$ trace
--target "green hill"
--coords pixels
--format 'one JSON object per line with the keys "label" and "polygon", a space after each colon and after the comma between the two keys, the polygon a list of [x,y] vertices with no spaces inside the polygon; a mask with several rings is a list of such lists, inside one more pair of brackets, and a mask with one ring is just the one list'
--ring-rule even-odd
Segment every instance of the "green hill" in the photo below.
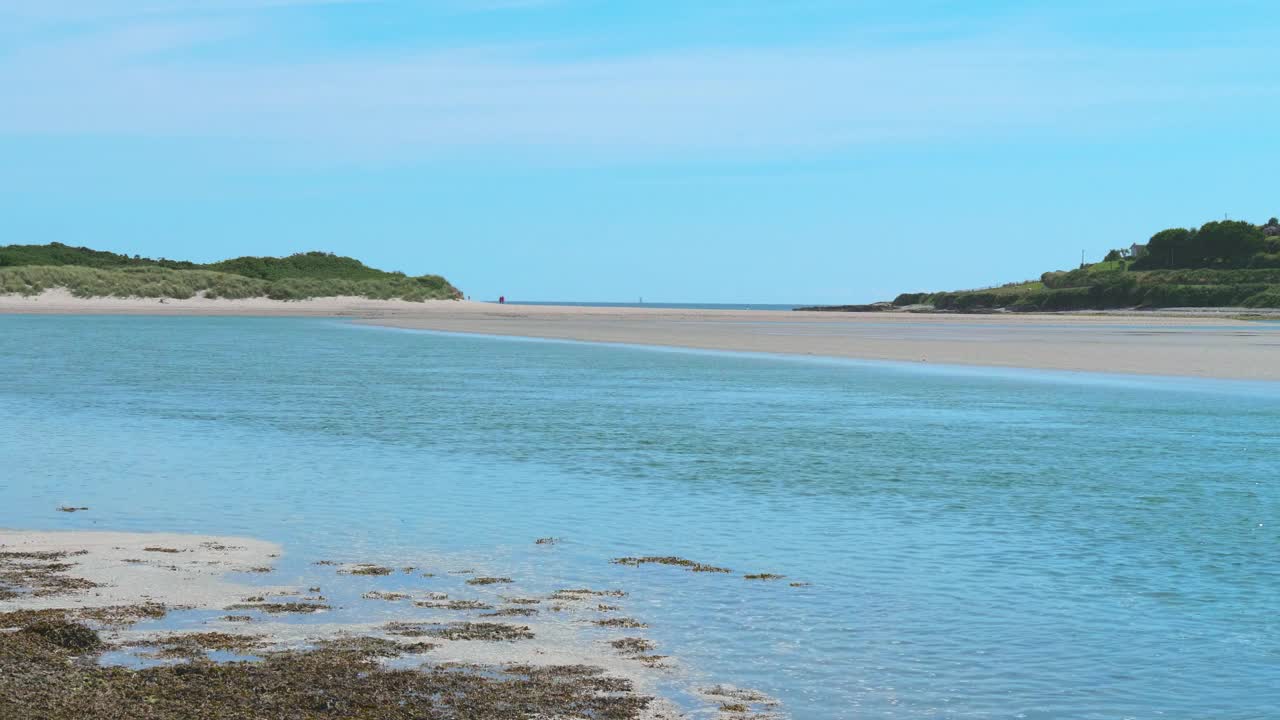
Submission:
{"label": "green hill", "polygon": [[198,295],[220,298],[265,297],[282,300],[297,300],[318,297],[347,296],[418,301],[461,298],[461,292],[440,275],[413,276],[371,268],[353,258],[318,252],[301,253],[285,257],[240,257],[209,264],[131,256],[55,243],[46,245],[20,245],[0,246],[0,293],[37,294],[49,288],[65,288],[77,296],[187,298]]}
{"label": "green hill", "polygon": [[1168,229],[1155,234],[1145,246],[1137,246],[1136,255],[1128,250],[1112,250],[1103,261],[1073,270],[1043,273],[1039,281],[1016,283],[990,289],[901,294],[892,302],[895,307],[924,306],[947,311],[1051,311],[1131,308],[1212,307],[1280,308],[1280,223],[1275,218],[1260,226],[1238,221],[1210,222],[1197,229]]}

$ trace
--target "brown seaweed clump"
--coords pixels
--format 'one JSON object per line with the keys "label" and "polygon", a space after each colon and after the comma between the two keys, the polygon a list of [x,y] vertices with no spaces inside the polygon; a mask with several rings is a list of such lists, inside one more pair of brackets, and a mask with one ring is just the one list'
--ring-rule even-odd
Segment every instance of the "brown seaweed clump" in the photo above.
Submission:
{"label": "brown seaweed clump", "polygon": [[228,606],[226,610],[257,610],[272,614],[295,613],[313,613],[333,609],[329,605],[320,603],[302,602],[286,602],[282,603],[263,602],[259,603],[239,603]]}
{"label": "brown seaweed clump", "polygon": [[61,506],[56,509],[60,512],[70,513],[74,513],[80,511],[85,511],[89,510],[89,507],[81,506]]}
{"label": "brown seaweed clump", "polygon": [[388,634],[405,637],[422,637],[427,636],[433,626],[429,623],[421,623],[397,621],[393,621],[385,624],[382,629]]}
{"label": "brown seaweed clump", "polygon": [[476,610],[492,610],[493,606],[477,600],[468,600],[457,599],[453,600],[433,601],[415,601],[415,606],[423,608],[453,610],[453,611]]}
{"label": "brown seaweed clump", "polygon": [[391,568],[365,563],[361,563],[349,569],[338,571],[345,574],[368,576],[383,576],[392,574],[393,570]]}
{"label": "brown seaweed clump", "polygon": [[70,557],[86,554],[87,551],[68,552],[62,551],[0,551],[0,595],[11,599],[17,597],[25,591],[35,596],[53,596],[97,588],[98,584],[86,579],[69,575],[67,571],[75,567],[75,563],[62,561]]}
{"label": "brown seaweed clump", "polygon": [[502,577],[477,577],[471,578],[465,582],[469,585],[480,585],[503,584],[508,584],[513,582],[512,578]]}
{"label": "brown seaweed clump", "polygon": [[396,621],[383,625],[383,630],[389,634],[406,637],[433,637],[450,640],[510,641],[535,638],[529,627],[487,622],[421,623]]}
{"label": "brown seaweed clump", "polygon": [[407,599],[410,597],[407,593],[394,592],[370,591],[363,594],[362,597],[366,599],[389,601],[397,601]]}
{"label": "brown seaweed clump", "polygon": [[610,642],[610,645],[626,657],[653,668],[666,668],[662,661],[666,660],[667,656],[663,655],[649,654],[655,647],[654,643],[643,638],[631,637],[625,637]]}
{"label": "brown seaweed clump", "polygon": [[598,626],[605,627],[628,628],[645,628],[647,625],[635,619],[622,617],[624,618],[610,618],[593,620],[592,623]]}
{"label": "brown seaweed clump", "polygon": [[537,608],[524,608],[518,607],[516,608],[504,608],[491,612],[482,614],[481,617],[505,617],[509,616],[514,617],[518,616],[525,617],[533,616],[538,614]]}
{"label": "brown seaweed clump", "polygon": [[198,633],[181,633],[168,635],[138,643],[138,646],[159,648],[154,655],[164,658],[197,658],[204,657],[207,651],[215,650],[245,653],[258,649],[262,644],[262,635],[244,635],[215,632],[200,632]]}
{"label": "brown seaweed clump", "polygon": [[167,614],[168,609],[163,603],[149,602],[131,605],[121,605],[82,609],[75,614],[82,619],[91,620],[109,626],[125,626],[134,624],[142,620],[162,618]]}
{"label": "brown seaweed clump", "polygon": [[557,591],[548,597],[553,600],[582,600],[594,597],[613,597],[618,598],[626,596],[626,592],[619,590],[594,590],[593,589],[566,589]]}
{"label": "brown seaweed clump", "polygon": [[715,687],[699,689],[699,693],[711,701],[719,703],[719,710],[736,719],[758,718],[762,720],[780,717],[774,711],[779,704],[777,700],[763,693],[754,690],[737,688],[726,686],[713,686]]}
{"label": "brown seaweed clump", "polygon": [[62,649],[77,652],[91,651],[101,648],[103,644],[96,631],[80,623],[59,619],[40,619],[21,627],[20,632],[37,636]]}
{"label": "brown seaweed clump", "polygon": [[611,641],[609,645],[623,653],[632,655],[645,653],[652,650],[657,646],[651,641],[643,638],[633,637],[625,637]]}
{"label": "brown seaweed clump", "polygon": [[318,648],[357,654],[368,657],[394,658],[407,654],[422,654],[440,647],[436,644],[423,642],[409,643],[401,643],[384,638],[345,635],[339,637],[319,641],[314,645]]}
{"label": "brown seaweed clump", "polygon": [[642,557],[629,557],[615,558],[611,563],[636,567],[647,564],[656,564],[682,567],[692,572],[727,573],[732,573],[730,569],[710,565],[675,556],[646,556]]}
{"label": "brown seaweed clump", "polygon": [[429,636],[450,640],[511,641],[526,639],[533,639],[534,635],[528,626],[519,626],[500,623],[480,622],[476,623],[468,622],[459,622],[446,625],[428,633]]}
{"label": "brown seaweed clump", "polygon": [[174,554],[182,552],[180,549],[167,547],[155,546],[148,546],[143,548],[144,551],[161,553]]}
{"label": "brown seaweed clump", "polygon": [[385,720],[462,720],[469,717],[490,720],[523,720],[534,717],[566,717],[627,720],[639,717],[653,699],[636,694],[627,680],[605,676],[593,668],[519,667],[479,669],[390,669],[379,664],[378,657],[397,650],[384,643],[357,640],[339,641],[315,649],[264,654],[262,662],[215,663],[205,660],[139,669],[68,662],[76,652],[34,632],[0,633],[0,717],[51,720],[187,720],[197,708],[200,717],[225,719],[334,720],[353,718]]}
{"label": "brown seaweed clump", "polygon": [[21,629],[39,621],[89,621],[108,626],[127,626],[145,619],[152,619],[163,617],[167,612],[167,608],[161,603],[143,603],[136,605],[123,605],[91,608],[73,609],[54,608],[35,610],[22,610],[0,613],[0,630],[7,628]]}
{"label": "brown seaweed clump", "polygon": [[560,542],[560,538],[554,537],[543,537],[535,540],[535,544],[542,545],[552,545],[556,544]]}
{"label": "brown seaweed clump", "polygon": [[776,580],[785,579],[784,575],[769,573],[758,573],[756,574],[748,574],[744,575],[744,579],[751,580]]}

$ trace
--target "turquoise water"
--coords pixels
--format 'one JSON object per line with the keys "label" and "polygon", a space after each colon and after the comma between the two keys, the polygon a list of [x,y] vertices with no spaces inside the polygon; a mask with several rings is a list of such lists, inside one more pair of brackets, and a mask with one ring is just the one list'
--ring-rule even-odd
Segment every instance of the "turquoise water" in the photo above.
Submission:
{"label": "turquoise water", "polygon": [[[863,363],[415,333],[316,320],[0,316],[0,526],[235,533],[280,541],[288,552],[276,581],[305,577],[314,558],[395,559],[432,553],[519,576],[533,587],[612,586],[630,590],[628,612],[651,624],[648,634],[701,677],[769,691],[797,718],[1264,718],[1280,707],[1280,394],[1275,385]],[[745,572],[781,572],[789,581],[766,583],[660,567],[624,568],[607,560],[630,554],[675,554]],[[70,516],[51,509],[71,502],[93,510]],[[532,545],[542,535],[566,539],[553,549]]]}

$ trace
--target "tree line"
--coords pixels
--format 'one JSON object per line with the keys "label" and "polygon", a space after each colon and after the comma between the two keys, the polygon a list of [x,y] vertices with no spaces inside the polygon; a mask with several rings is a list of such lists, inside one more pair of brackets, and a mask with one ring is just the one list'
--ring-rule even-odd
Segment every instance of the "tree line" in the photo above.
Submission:
{"label": "tree line", "polygon": [[[1144,251],[1134,258],[1130,270],[1183,269],[1213,269],[1270,268],[1280,267],[1280,220],[1274,217],[1263,225],[1255,225],[1249,222],[1228,220],[1208,222],[1198,228],[1172,228],[1160,231],[1151,237]],[[1107,259],[1119,259],[1124,255],[1123,251],[1112,251]]]}

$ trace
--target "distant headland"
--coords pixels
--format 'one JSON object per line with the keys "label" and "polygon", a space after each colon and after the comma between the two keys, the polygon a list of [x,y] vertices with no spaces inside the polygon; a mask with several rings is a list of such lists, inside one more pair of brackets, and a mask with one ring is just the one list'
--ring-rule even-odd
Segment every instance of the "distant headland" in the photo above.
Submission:
{"label": "distant headland", "polygon": [[895,311],[924,312],[1040,312],[1127,309],[1192,308],[1280,308],[1280,220],[1272,216],[1264,225],[1229,220],[1208,222],[1198,228],[1170,228],[1154,234],[1147,243],[1111,250],[1103,260],[1068,271],[1043,272],[1039,280],[1011,283],[998,287],[969,290],[899,294],[893,301],[870,304],[797,308],[803,310],[858,312]]}
{"label": "distant headland", "polygon": [[300,253],[284,257],[241,257],[205,264],[163,258],[151,259],[53,243],[44,245],[0,245],[0,294],[38,295],[47,290],[63,288],[77,297],[120,297],[188,299],[193,297],[234,299],[265,298],[284,301],[328,297],[359,297],[372,299],[418,301],[462,298],[462,293],[441,275],[412,276],[372,268],[353,258],[321,252]]}

